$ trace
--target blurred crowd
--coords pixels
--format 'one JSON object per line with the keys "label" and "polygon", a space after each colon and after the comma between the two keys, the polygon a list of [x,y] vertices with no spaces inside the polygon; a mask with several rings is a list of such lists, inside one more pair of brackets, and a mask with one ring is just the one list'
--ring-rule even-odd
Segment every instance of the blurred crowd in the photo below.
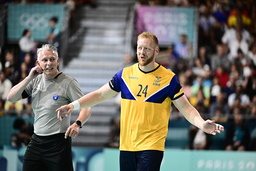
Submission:
{"label": "blurred crowd", "polygon": [[[256,18],[256,3],[252,0],[151,0],[138,0],[138,5],[181,7],[197,7],[199,12],[198,25],[198,52],[196,56],[192,55],[192,45],[189,41],[186,34],[180,35],[180,41],[173,44],[166,48],[162,49],[157,59],[160,64],[174,71],[177,75],[186,95],[190,101],[204,117],[213,119],[217,122],[224,123],[231,122],[231,125],[227,131],[232,138],[229,137],[229,140],[237,138],[240,143],[244,141],[245,145],[241,147],[230,141],[226,149],[245,150],[249,148],[248,139],[255,141],[252,130],[245,126],[245,122],[256,121],[256,23],[254,22]],[[28,72],[35,65],[37,43],[31,39],[31,30],[24,30],[19,43],[20,52],[6,51],[2,56],[0,70],[0,116],[32,116],[30,99],[20,101],[13,103],[6,101],[6,97],[11,87],[18,83],[27,76]],[[82,0],[78,1],[72,1],[71,4],[78,5],[95,2],[94,0]],[[174,107],[172,111],[171,119],[181,119],[181,116]],[[47,3],[61,3],[70,1],[52,0],[48,0]],[[5,2],[24,2],[22,1],[6,1]],[[115,125],[116,121],[115,119],[112,124]],[[197,133],[193,133],[194,139]],[[40,0],[32,2],[43,2]],[[31,2],[27,0],[26,3]]]}
{"label": "blurred crowd", "polygon": [[238,0],[139,0],[138,5],[162,6],[181,7],[197,7],[199,12],[198,21],[198,52],[196,56],[193,56],[192,49],[192,45],[186,34],[179,35],[179,41],[174,43],[167,48],[160,51],[157,61],[166,67],[171,69],[177,74],[186,94],[190,101],[200,112],[208,115],[218,121],[225,122],[235,113],[236,108],[248,119],[255,119],[256,115],[256,39],[256,26],[255,22],[256,12],[256,3],[252,0],[246,0],[242,1]]}

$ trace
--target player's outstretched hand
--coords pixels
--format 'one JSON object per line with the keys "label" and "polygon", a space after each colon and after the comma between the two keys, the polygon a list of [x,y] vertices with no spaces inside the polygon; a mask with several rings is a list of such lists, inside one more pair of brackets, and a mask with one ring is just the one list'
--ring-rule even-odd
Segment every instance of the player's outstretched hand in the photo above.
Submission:
{"label": "player's outstretched hand", "polygon": [[216,135],[216,133],[221,133],[219,132],[224,131],[224,127],[222,125],[215,123],[215,121],[210,120],[206,120],[203,125],[203,131],[209,134]]}
{"label": "player's outstretched hand", "polygon": [[64,105],[57,109],[56,108],[57,114],[57,118],[61,120],[65,117],[63,116],[68,116],[73,111],[74,107],[72,104],[67,104],[69,105]]}

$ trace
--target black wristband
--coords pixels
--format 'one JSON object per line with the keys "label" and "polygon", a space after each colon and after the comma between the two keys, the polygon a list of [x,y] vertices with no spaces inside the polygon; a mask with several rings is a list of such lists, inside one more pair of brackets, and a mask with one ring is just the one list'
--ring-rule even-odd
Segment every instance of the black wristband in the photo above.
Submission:
{"label": "black wristband", "polygon": [[79,126],[81,127],[79,128],[82,128],[82,124],[81,121],[77,120],[75,123]]}

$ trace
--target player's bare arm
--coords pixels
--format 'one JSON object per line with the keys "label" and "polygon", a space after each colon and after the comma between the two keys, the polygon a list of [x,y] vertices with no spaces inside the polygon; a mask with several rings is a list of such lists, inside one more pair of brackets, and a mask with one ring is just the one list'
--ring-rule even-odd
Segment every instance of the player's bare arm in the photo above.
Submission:
{"label": "player's bare arm", "polygon": [[68,116],[75,108],[75,110],[79,109],[93,106],[103,101],[116,95],[118,92],[115,91],[111,89],[108,83],[107,83],[97,90],[86,95],[82,97],[76,101],[71,103],[67,105],[62,106],[56,110],[57,112],[57,117],[60,119],[64,118],[63,117],[64,111],[66,112],[65,115]]}
{"label": "player's bare arm", "polygon": [[216,135],[214,134],[219,133],[222,131],[224,131],[224,127],[222,125],[215,123],[215,121],[210,120],[206,120],[206,121],[202,118],[196,109],[192,106],[184,94],[183,96],[173,101],[174,104],[177,108],[190,123],[196,126],[201,129],[205,132],[209,134]]}

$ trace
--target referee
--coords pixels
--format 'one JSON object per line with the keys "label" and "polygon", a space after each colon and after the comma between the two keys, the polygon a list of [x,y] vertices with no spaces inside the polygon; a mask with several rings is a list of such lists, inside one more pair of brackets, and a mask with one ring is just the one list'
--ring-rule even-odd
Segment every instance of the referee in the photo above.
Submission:
{"label": "referee", "polygon": [[[32,97],[32,107],[34,115],[34,133],[30,142],[27,147],[24,157],[23,168],[24,171],[73,171],[71,145],[71,137],[76,137],[82,124],[91,116],[91,109],[82,109],[75,123],[70,126],[70,116],[60,121],[56,116],[56,109],[61,106],[69,103],[80,98],[83,94],[76,80],[58,70],[59,61],[57,49],[53,45],[47,44],[37,50],[37,57],[36,66],[32,68],[28,76],[18,84],[11,89],[7,97],[9,101],[14,102],[19,100],[22,98]],[[65,135],[69,137],[65,139]]]}

